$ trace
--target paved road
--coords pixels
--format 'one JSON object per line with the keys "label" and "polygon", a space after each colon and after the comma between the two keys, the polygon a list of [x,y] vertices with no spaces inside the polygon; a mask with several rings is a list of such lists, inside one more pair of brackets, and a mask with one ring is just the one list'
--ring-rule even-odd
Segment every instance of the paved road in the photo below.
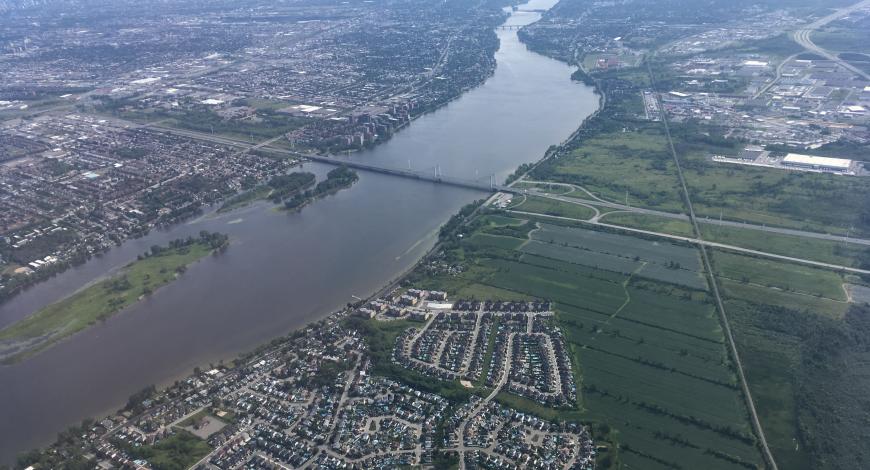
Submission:
{"label": "paved road", "polygon": [[[758,443],[765,461],[772,470],[779,470],[776,461],[768,444],[764,429],[759,418],[754,400],[745,373],[740,355],[730,326],[730,322],[719,291],[717,279],[705,245],[699,243],[699,249],[704,267],[709,277],[709,285],[716,303],[720,318],[720,322],[728,345],[730,356],[734,363],[741,387],[750,416],[752,424],[758,439]],[[683,197],[683,201],[688,212],[694,233],[700,242],[703,238],[692,202],[691,195],[682,168],[681,162],[675,148],[669,126],[668,113],[664,112],[661,120],[668,142],[668,148],[673,159]],[[660,109],[664,109],[651,67],[650,62],[645,62],[652,89],[656,94],[656,98]]]}
{"label": "paved road", "polygon": [[700,239],[641,229],[630,228],[622,226],[589,220],[558,216],[515,210],[508,210],[508,212],[516,214],[576,222],[610,228],[628,232],[658,237],[732,251],[758,256],[814,266],[859,274],[870,274],[870,270],[866,270],[840,265],[827,263],[787,256],[720,243]]}
{"label": "paved road", "polygon": [[[870,246],[870,240],[866,239],[823,233],[769,226],[735,221],[704,218],[697,218],[698,224],[723,226],[761,231],[772,233],[841,242]],[[691,222],[689,215],[635,207],[617,203],[566,196],[533,190],[529,190],[528,194],[585,206],[599,206],[629,212]]]}
{"label": "paved road", "polygon": [[469,412],[466,418],[459,426],[459,445],[455,450],[459,451],[460,460],[460,464],[459,468],[463,470],[467,468],[465,461],[465,452],[472,450],[477,450],[477,448],[470,448],[465,446],[465,430],[469,420],[479,413],[485,406],[495,398],[507,382],[510,376],[511,362],[511,353],[513,349],[513,341],[517,333],[511,333],[508,338],[507,349],[504,359],[506,363],[502,371],[502,375],[498,383],[496,384],[491,393]]}
{"label": "paved road", "polygon": [[793,54],[780,62],[777,67],[775,71],[775,77],[772,81],[757,92],[753,97],[755,99],[759,98],[777,83],[781,79],[782,75],[782,70],[786,64],[793,60],[798,54]]}
{"label": "paved road", "polygon": [[860,2],[839,10],[812,23],[794,32],[792,37],[796,42],[809,51],[824,57],[837,63],[866,80],[870,80],[870,75],[856,67],[841,59],[836,55],[818,46],[812,41],[811,36],[812,32],[831,22],[844,17],[858,10],[866,7],[870,7],[870,0],[865,0]]}
{"label": "paved road", "polygon": [[[509,185],[498,185],[493,189],[514,193],[525,193],[592,208],[597,211],[595,206],[647,215],[662,217],[692,222],[688,215],[635,207],[623,204],[606,201],[592,194],[584,188],[574,185],[576,189],[590,195],[591,199],[572,197],[538,191],[533,189],[525,190],[517,189],[514,185],[523,179],[521,178]],[[705,218],[696,218],[697,223],[707,225],[715,225],[761,231],[772,233],[870,246],[870,240],[866,239],[801,230],[767,226],[743,222]],[[253,148],[262,148],[279,139],[275,138],[253,145],[233,139],[216,135],[178,129],[170,129],[160,127],[160,131],[233,146],[239,146],[249,150]],[[306,155],[288,150],[268,147],[267,150],[307,159]],[[449,184],[459,184],[465,186],[465,183],[455,183],[449,182]],[[870,4],[870,0],[866,0],[862,3]]]}

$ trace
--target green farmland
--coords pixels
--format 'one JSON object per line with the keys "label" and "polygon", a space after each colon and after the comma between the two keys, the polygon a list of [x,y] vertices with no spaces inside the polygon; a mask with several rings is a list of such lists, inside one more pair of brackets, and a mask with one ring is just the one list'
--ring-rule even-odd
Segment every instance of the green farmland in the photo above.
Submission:
{"label": "green farmland", "polygon": [[802,258],[826,263],[852,267],[870,266],[870,249],[857,244],[774,233],[756,230],[714,225],[701,224],[700,228],[704,239],[730,245],[787,256]]}
{"label": "green farmland", "polygon": [[[478,228],[447,254],[467,267],[458,275],[414,273],[409,280],[417,286],[455,291],[454,297],[551,299],[554,303],[557,319],[570,346],[577,383],[581,390],[577,408],[553,410],[503,392],[498,400],[543,417],[569,419],[605,425],[618,450],[610,456],[619,468],[670,469],[723,469],[756,468],[762,461],[714,307],[702,279],[697,252],[692,248],[608,233],[539,223],[523,237],[521,230],[511,243],[490,234],[500,227],[524,227],[523,220],[486,216],[470,224]],[[644,266],[678,264],[697,280],[693,287],[643,276]]]}

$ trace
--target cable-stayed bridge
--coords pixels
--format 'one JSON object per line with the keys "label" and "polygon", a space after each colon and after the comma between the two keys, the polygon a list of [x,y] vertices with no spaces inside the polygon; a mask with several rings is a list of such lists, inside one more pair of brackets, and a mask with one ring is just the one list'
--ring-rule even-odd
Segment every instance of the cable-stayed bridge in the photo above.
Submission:
{"label": "cable-stayed bridge", "polygon": [[487,192],[496,192],[501,191],[515,193],[520,193],[517,189],[502,185],[496,184],[494,175],[487,175],[482,178],[470,179],[456,177],[443,174],[439,165],[422,170],[415,170],[384,167],[336,157],[304,153],[270,146],[268,145],[279,138],[272,139],[256,144],[244,142],[221,136],[199,132],[180,129],[161,129],[161,132],[169,133],[232,146],[240,148],[242,152],[260,150],[338,166],[344,165],[351,168],[396,176],[448,185]]}
{"label": "cable-stayed bridge", "polygon": [[465,179],[443,174],[438,165],[422,170],[401,169],[384,167],[350,160],[318,155],[299,155],[312,161],[362,170],[419,180],[426,181],[488,192],[496,192],[500,191],[516,193],[518,189],[507,186],[496,184],[494,175],[489,175],[479,179]]}

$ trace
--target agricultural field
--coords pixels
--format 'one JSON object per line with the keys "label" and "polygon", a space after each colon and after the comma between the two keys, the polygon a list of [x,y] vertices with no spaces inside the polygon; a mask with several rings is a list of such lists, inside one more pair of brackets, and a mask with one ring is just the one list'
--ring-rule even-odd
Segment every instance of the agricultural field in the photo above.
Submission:
{"label": "agricultural field", "polygon": [[627,275],[632,275],[677,284],[696,289],[704,289],[705,281],[701,273],[700,261],[694,249],[660,242],[633,239],[627,236],[574,228],[568,228],[551,225],[540,224],[542,228],[531,233],[531,240],[520,248],[522,252],[538,257],[564,261]]}
{"label": "agricultural field", "polygon": [[843,288],[844,281],[841,275],[829,270],[775,260],[759,258],[726,252],[715,252],[715,265],[718,277],[800,294],[806,294],[844,302],[846,298]]}
{"label": "agricultural field", "polygon": [[870,266],[870,248],[850,243],[773,233],[756,230],[704,224],[700,224],[702,235],[705,240],[766,252],[844,266],[855,267]]}
{"label": "agricultural field", "polygon": [[714,268],[725,291],[734,297],[751,301],[771,304],[802,311],[809,311],[837,318],[841,318],[848,308],[847,297],[844,285],[845,281],[841,274],[829,270],[774,260],[758,258],[720,251],[714,251],[713,256]]}
{"label": "agricultural field", "polygon": [[[496,299],[507,293],[515,297],[550,300],[570,348],[577,382],[581,389],[576,408],[547,409],[528,400],[503,394],[498,397],[499,402],[550,418],[555,416],[595,423],[607,429],[619,447],[613,461],[623,468],[663,469],[668,468],[704,469],[753,468],[762,463],[736,377],[729,358],[716,312],[706,290],[696,249],[616,234],[538,222],[525,236],[515,228],[528,226],[523,220],[486,216],[470,225],[478,227],[446,255],[465,266],[461,273],[429,273],[412,275],[409,281],[424,288],[450,290],[463,286],[487,286],[486,296]],[[479,237],[497,231],[499,226],[514,227],[517,248],[510,248],[504,241]],[[642,276],[644,266],[657,266],[670,275],[666,283]],[[674,283],[674,271],[689,273],[695,280],[692,288]],[[680,263],[680,269],[667,268],[668,264]]]}

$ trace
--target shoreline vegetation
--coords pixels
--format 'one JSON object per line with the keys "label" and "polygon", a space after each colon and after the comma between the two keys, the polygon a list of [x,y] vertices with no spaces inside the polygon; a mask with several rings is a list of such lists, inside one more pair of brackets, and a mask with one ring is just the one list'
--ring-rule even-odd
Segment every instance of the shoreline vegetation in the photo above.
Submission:
{"label": "shoreline vegetation", "polygon": [[120,270],[120,272],[41,309],[35,313],[0,330],[0,363],[5,364],[17,363],[46,349],[66,338],[109,318],[129,306],[147,297],[160,288],[172,282],[185,272],[188,266],[210,254],[222,253],[229,245],[228,235],[203,231],[197,238],[177,239],[164,246],[156,245]]}
{"label": "shoreline vegetation", "polygon": [[317,199],[336,193],[353,185],[359,178],[358,174],[353,170],[345,166],[340,166],[328,172],[327,179],[320,182],[311,190],[304,191],[296,191],[293,196],[285,201],[282,207],[283,210],[292,211],[299,211],[307,205]]}
{"label": "shoreline vegetation", "polygon": [[[47,268],[26,276],[9,276],[6,282],[12,288],[0,289],[0,306],[27,289],[65,272],[70,268],[84,264],[94,256],[98,257],[109,251],[111,247],[95,253],[89,253],[82,249],[72,257]],[[340,152],[356,152],[370,149],[390,141],[393,135],[406,128],[414,121],[424,116],[437,111],[463,96],[467,92],[481,85],[495,74],[495,65],[494,60],[487,72],[481,75],[478,84],[464,86],[453,94],[438,102],[419,108],[410,116],[408,121],[395,129],[384,138],[360,148],[344,149]],[[241,191],[224,199],[221,206],[216,212],[220,214],[249,205],[258,200],[265,198],[270,192],[267,184],[260,183],[253,188]],[[114,111],[101,110],[96,113],[114,117],[121,117],[142,124],[154,124],[160,121],[156,119],[136,119],[130,116],[118,116],[116,108],[119,106],[115,103],[110,106]],[[202,215],[202,207],[197,206],[196,211],[161,225],[166,226],[173,225],[191,217]],[[117,247],[127,240],[143,237],[150,232],[146,229],[129,238],[117,240]],[[276,155],[268,151],[281,147],[269,145],[260,150],[248,150],[252,152],[260,152],[265,155]],[[246,139],[250,135],[249,131],[229,137]],[[487,52],[492,59],[499,47],[496,40],[496,46]],[[321,154],[329,154],[328,148],[316,149]],[[293,210],[299,210],[311,201],[308,201]],[[165,129],[172,129],[176,126],[169,126]],[[0,277],[4,270],[0,268]],[[213,133],[214,127],[208,129]],[[495,36],[495,29],[491,31]],[[272,112],[266,112],[271,116]],[[161,127],[157,123],[155,127]],[[189,130],[198,131],[194,128]]]}
{"label": "shoreline vegetation", "polygon": [[[299,336],[307,328],[342,314],[348,308],[360,305],[381,295],[391,288],[403,285],[420,272],[427,269],[427,264],[443,250],[443,244],[456,236],[455,230],[472,220],[479,209],[486,204],[487,199],[480,199],[467,204],[441,226],[436,244],[420,257],[416,263],[390,280],[362,300],[326,314],[321,320],[312,321],[293,330],[236,355],[231,361],[232,367],[240,367],[256,356],[277,347],[281,342]],[[298,191],[281,205],[278,210],[300,211],[309,203],[350,187],[359,180],[357,172],[343,165],[330,171],[325,180],[317,184],[312,190]],[[587,82],[572,75],[573,80],[594,88],[594,93],[599,96],[598,108],[583,120],[571,135],[558,145],[551,145],[540,159],[532,163],[521,164],[506,180],[508,184],[529,174],[540,164],[557,155],[564,145],[573,140],[606,106],[606,95],[598,81]],[[232,196],[224,202],[217,212],[226,212],[249,205],[258,200],[268,198],[272,191],[266,184]],[[470,396],[470,392],[449,382],[440,382],[435,386],[424,380],[411,383],[425,390],[445,392],[454,399]],[[124,410],[131,412],[141,399],[146,399],[157,393],[155,385],[149,385],[140,392],[131,396]],[[411,117],[411,122],[423,116],[437,111],[462,96],[473,87],[468,87],[437,106],[429,108]],[[606,425],[600,424],[595,428],[595,434],[605,442],[612,443],[614,439]],[[93,420],[86,417],[79,426],[71,426],[67,432],[74,436],[77,431],[88,429]],[[362,322],[349,322],[347,326],[361,327]],[[602,454],[607,458],[613,451],[606,451]],[[494,73],[494,69],[484,78],[489,79]],[[398,330],[402,323],[392,325]],[[0,351],[0,365],[4,361]],[[410,122],[401,127],[409,127]],[[198,366],[193,373],[200,371]],[[30,454],[39,452],[33,449]],[[386,139],[378,144],[390,141]],[[29,454],[22,453],[21,458]],[[232,199],[238,199],[231,204]],[[0,330],[1,336],[5,330]]]}
{"label": "shoreline vegetation", "polygon": [[[496,67],[494,57],[499,45],[494,27],[510,16],[505,14],[500,22],[492,25],[490,31],[496,40],[487,47],[487,55],[493,62],[487,65],[487,72],[480,74],[478,82],[462,86],[441,100],[418,108],[410,116],[408,121],[374,143],[358,148],[340,150],[340,152],[354,152],[370,149],[390,141],[393,135],[406,128],[417,119],[441,109],[463,96],[469,91],[481,85],[494,75]],[[84,264],[94,256],[101,256],[112,248],[107,248],[95,253],[79,250],[75,255],[52,266],[28,275],[18,276],[10,276],[4,281],[12,288],[0,289],[0,305],[13,298],[27,289],[65,272],[70,268]],[[263,198],[268,194],[266,185],[261,182],[253,188],[227,196],[216,213],[224,213],[236,208],[244,207]],[[113,99],[106,108],[93,110],[96,114],[127,119],[136,123],[153,125],[160,129],[160,119],[141,119],[142,116],[127,116],[119,115],[120,104]],[[189,123],[196,121],[189,119],[179,120],[172,118],[177,124],[164,127],[168,130],[178,128],[201,132],[207,131],[205,125],[189,127],[179,126],[179,122]],[[195,210],[171,221],[159,225],[170,226],[192,217],[203,215],[202,207],[198,205]],[[247,141],[251,128],[240,132],[224,129],[223,134],[231,138]],[[116,240],[117,247],[128,240],[146,236],[151,229],[146,229],[128,238]],[[269,145],[261,149],[248,151],[276,157],[268,150],[283,147]],[[270,109],[257,108],[270,120],[275,119],[274,112]],[[328,147],[311,149],[321,154],[331,153]],[[293,122],[281,123],[293,128],[297,125]],[[215,133],[214,122],[208,129],[211,133]],[[300,210],[307,202],[294,209]],[[228,204],[230,200],[235,200],[232,205]],[[2,248],[2,238],[0,238],[0,248]],[[0,277],[4,270],[0,268]],[[275,137],[269,132],[268,137]]]}
{"label": "shoreline vegetation", "polygon": [[229,212],[238,208],[244,207],[256,201],[264,199],[268,199],[276,204],[281,203],[284,199],[294,196],[299,192],[312,186],[315,182],[315,175],[308,172],[295,172],[287,174],[275,176],[265,183],[257,186],[245,192],[240,193],[227,199],[217,211],[218,214]]}

